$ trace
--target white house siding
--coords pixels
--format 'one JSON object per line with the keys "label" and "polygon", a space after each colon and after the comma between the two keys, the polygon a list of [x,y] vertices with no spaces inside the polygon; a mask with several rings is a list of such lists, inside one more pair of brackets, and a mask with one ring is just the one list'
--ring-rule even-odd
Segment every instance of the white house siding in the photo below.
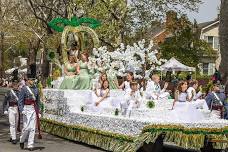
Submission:
{"label": "white house siding", "polygon": [[213,62],[208,60],[208,61],[203,62],[202,65],[208,64],[208,72],[205,72],[205,68],[203,71],[203,67],[200,72],[202,74],[214,75],[212,74],[215,72],[215,68],[217,68],[218,70],[221,60],[221,56],[219,50],[219,22],[215,23],[212,23],[210,27],[210,25],[206,27],[202,28],[201,33],[201,34],[200,38],[208,42],[209,44],[208,40],[209,42],[213,36],[213,40],[212,45],[213,49],[217,52],[217,57]]}

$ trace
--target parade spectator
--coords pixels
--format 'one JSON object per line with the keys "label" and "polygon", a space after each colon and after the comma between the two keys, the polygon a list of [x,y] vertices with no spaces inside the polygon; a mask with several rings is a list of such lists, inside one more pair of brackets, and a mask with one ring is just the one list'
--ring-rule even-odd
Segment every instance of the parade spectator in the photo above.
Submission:
{"label": "parade spectator", "polygon": [[215,68],[215,73],[213,74],[212,79],[213,83],[218,83],[218,81],[221,82],[221,76],[220,72],[216,69]]}

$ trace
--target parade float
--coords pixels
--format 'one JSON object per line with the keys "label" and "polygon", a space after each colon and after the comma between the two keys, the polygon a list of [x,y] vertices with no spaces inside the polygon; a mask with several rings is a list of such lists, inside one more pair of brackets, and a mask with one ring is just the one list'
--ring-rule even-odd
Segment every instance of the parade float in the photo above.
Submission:
{"label": "parade float", "polygon": [[[122,116],[119,107],[105,108],[101,110],[95,110],[91,103],[94,91],[90,90],[64,90],[58,89],[63,78],[59,78],[52,82],[53,88],[45,89],[43,91],[44,106],[43,117],[41,121],[41,127],[43,131],[63,138],[96,146],[105,150],[112,151],[130,152],[139,150],[145,144],[154,143],[160,135],[164,135],[163,142],[173,143],[178,146],[188,149],[198,150],[204,146],[206,139],[218,139],[225,142],[213,142],[215,148],[224,149],[228,147],[228,121],[219,118],[209,111],[204,109],[198,109],[204,114],[205,119],[197,122],[193,122],[188,120],[182,121],[173,119],[171,107],[173,103],[173,99],[161,100],[155,100],[151,101],[145,99],[143,104],[140,108],[131,110],[131,116]],[[50,23],[50,26],[57,31],[62,32],[62,48],[63,62],[66,62],[67,58],[66,52],[67,48],[66,42],[68,33],[73,33],[74,38],[78,41],[80,48],[84,48],[83,40],[85,32],[92,37],[94,48],[90,53],[90,68],[96,70],[93,76],[93,82],[97,81],[99,73],[104,70],[111,76],[117,76],[124,77],[127,70],[134,71],[135,79],[147,79],[151,71],[158,68],[165,60],[156,58],[157,51],[152,49],[153,45],[152,43],[146,48],[143,40],[131,46],[125,46],[122,44],[116,50],[111,52],[107,51],[107,47],[100,47],[98,37],[93,29],[101,24],[94,19],[86,18],[79,19],[75,18],[69,20],[57,18]],[[110,91],[110,96],[113,101],[121,101],[124,97],[124,91],[116,89]],[[60,62],[53,59],[53,64],[60,64]],[[57,26],[57,23],[61,23],[66,26]],[[146,68],[146,64],[150,64],[150,69]],[[90,26],[84,26],[85,23]]]}

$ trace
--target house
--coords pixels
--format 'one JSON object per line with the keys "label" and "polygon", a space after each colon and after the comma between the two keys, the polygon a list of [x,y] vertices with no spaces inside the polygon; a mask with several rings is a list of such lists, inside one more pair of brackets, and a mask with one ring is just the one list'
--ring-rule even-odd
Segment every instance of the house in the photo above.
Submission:
{"label": "house", "polygon": [[[196,31],[200,31],[200,39],[204,40],[212,47],[214,51],[212,54],[208,55],[204,55],[200,56],[200,62],[198,66],[198,67],[200,70],[201,75],[213,75],[214,72],[216,67],[218,69],[221,59],[219,51],[219,34],[218,29],[219,25],[219,21],[217,18],[216,20],[208,22],[198,24],[198,30]],[[159,44],[164,42],[167,38],[172,37],[172,33],[167,30],[166,28],[167,24],[172,24],[173,20],[174,18],[175,20],[175,14],[171,14],[171,16],[167,16],[166,21],[165,23],[153,30],[154,31],[151,35],[152,38],[151,39],[154,43],[155,45],[159,45]]]}
{"label": "house", "polygon": [[214,55],[210,56],[203,56],[201,59],[201,64],[199,64],[199,69],[200,67],[201,74],[211,75],[215,72],[215,68],[217,68],[218,70],[221,60],[221,59],[219,47],[219,19],[216,19],[216,20],[208,22],[200,23],[198,26],[200,33],[200,39],[205,40],[213,49],[215,53]]}

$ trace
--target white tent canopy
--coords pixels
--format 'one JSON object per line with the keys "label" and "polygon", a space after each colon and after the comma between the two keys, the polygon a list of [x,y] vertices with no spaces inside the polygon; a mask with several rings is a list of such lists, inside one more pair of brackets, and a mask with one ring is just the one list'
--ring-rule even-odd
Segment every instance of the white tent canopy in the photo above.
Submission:
{"label": "white tent canopy", "polygon": [[177,60],[173,57],[164,64],[160,66],[160,70],[163,71],[194,71],[197,70],[193,67],[190,67],[183,64]]}

